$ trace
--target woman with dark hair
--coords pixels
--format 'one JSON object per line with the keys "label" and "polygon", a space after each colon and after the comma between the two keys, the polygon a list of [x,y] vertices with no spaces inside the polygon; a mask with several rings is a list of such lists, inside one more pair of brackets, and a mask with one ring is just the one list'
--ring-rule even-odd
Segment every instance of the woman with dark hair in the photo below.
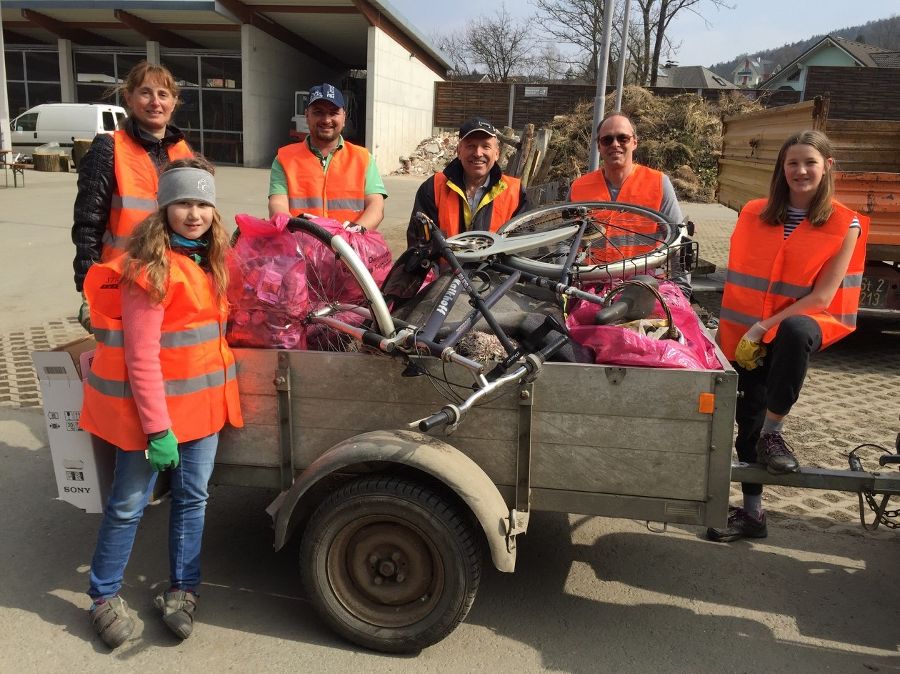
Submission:
{"label": "woman with dark hair", "polygon": [[[783,437],[783,422],[800,393],[806,374],[810,355],[843,338],[855,329],[869,220],[834,200],[833,150],[826,135],[818,131],[804,131],[788,138],[779,152],[771,180],[768,198],[751,201],[742,209],[732,236],[717,340],[727,358],[735,363],[740,391],[736,412],[738,431],[735,445],[740,461],[763,463],[771,474],[796,472],[800,466]],[[762,538],[768,534],[762,503],[762,484],[742,484],[744,507],[730,507],[726,529],[708,529],[708,537],[715,541],[730,541],[745,537]]]}
{"label": "woman with dark hair", "polygon": [[[98,134],[79,165],[78,191],[75,202],[72,238],[77,251],[73,262],[76,291],[82,292],[83,282],[89,268],[96,262],[110,260],[126,250],[128,238],[136,225],[156,210],[156,197],[159,173],[169,161],[194,156],[181,130],[169,123],[178,104],[179,88],[171,72],[163,66],[142,61],[133,67],[119,87],[129,114],[121,128],[112,134]],[[90,332],[88,304],[83,300],[78,319]]]}

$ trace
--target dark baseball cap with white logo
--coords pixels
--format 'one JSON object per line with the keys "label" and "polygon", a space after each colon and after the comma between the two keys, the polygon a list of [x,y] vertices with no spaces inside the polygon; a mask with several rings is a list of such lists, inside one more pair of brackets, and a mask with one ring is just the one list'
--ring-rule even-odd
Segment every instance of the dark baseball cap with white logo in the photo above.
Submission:
{"label": "dark baseball cap with white logo", "polygon": [[497,137],[499,133],[495,127],[488,121],[481,117],[475,117],[465,122],[459,129],[459,139],[461,140],[474,133],[483,133],[493,137]]}
{"label": "dark baseball cap with white logo", "polygon": [[345,102],[341,90],[333,85],[326,83],[313,86],[309,91],[309,95],[307,108],[317,101],[322,100],[329,102],[339,108],[345,108]]}

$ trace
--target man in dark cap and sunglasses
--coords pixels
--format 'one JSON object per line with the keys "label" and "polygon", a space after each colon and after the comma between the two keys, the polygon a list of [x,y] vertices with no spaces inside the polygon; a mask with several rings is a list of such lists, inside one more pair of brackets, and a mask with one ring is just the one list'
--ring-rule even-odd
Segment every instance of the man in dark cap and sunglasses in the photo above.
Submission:
{"label": "man in dark cap and sunglasses", "polygon": [[[684,218],[671,181],[668,176],[661,172],[634,162],[633,154],[638,142],[633,122],[625,115],[620,113],[612,113],[603,120],[598,128],[597,139],[598,148],[602,163],[598,170],[588,173],[575,180],[571,187],[569,197],[570,201],[609,201],[633,204],[646,207],[659,212],[671,223],[683,223]],[[673,279],[689,298],[691,293],[690,276],[686,271],[675,269]],[[656,232],[646,232],[650,236]]]}
{"label": "man in dark cap and sunglasses", "polygon": [[422,212],[434,221],[447,237],[465,231],[495,231],[515,215],[527,209],[526,194],[519,179],[504,175],[496,164],[500,153],[499,133],[485,118],[475,117],[460,126],[456,158],[441,172],[425,180],[417,191],[407,236],[409,245],[416,243],[419,229],[413,219],[417,212]]}

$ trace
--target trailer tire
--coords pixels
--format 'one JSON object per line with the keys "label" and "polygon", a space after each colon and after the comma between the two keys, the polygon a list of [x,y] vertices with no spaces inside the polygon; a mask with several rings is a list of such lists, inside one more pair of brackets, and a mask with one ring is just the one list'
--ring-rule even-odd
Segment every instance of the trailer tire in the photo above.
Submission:
{"label": "trailer tire", "polygon": [[379,651],[393,653],[414,653],[445,638],[465,617],[474,601],[481,575],[481,550],[471,520],[440,492],[404,478],[378,475],[356,478],[323,501],[312,516],[301,541],[300,562],[303,583],[316,610],[335,631],[352,642]]}

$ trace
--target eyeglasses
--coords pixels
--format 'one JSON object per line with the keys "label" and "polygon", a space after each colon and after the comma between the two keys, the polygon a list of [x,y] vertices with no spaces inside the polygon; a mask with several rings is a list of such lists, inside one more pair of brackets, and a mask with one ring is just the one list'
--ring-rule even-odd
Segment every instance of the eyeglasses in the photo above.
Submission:
{"label": "eyeglasses", "polygon": [[616,141],[623,146],[630,142],[634,136],[627,134],[618,134],[614,135],[610,134],[599,137],[599,143],[604,146],[611,146],[615,140]]}

